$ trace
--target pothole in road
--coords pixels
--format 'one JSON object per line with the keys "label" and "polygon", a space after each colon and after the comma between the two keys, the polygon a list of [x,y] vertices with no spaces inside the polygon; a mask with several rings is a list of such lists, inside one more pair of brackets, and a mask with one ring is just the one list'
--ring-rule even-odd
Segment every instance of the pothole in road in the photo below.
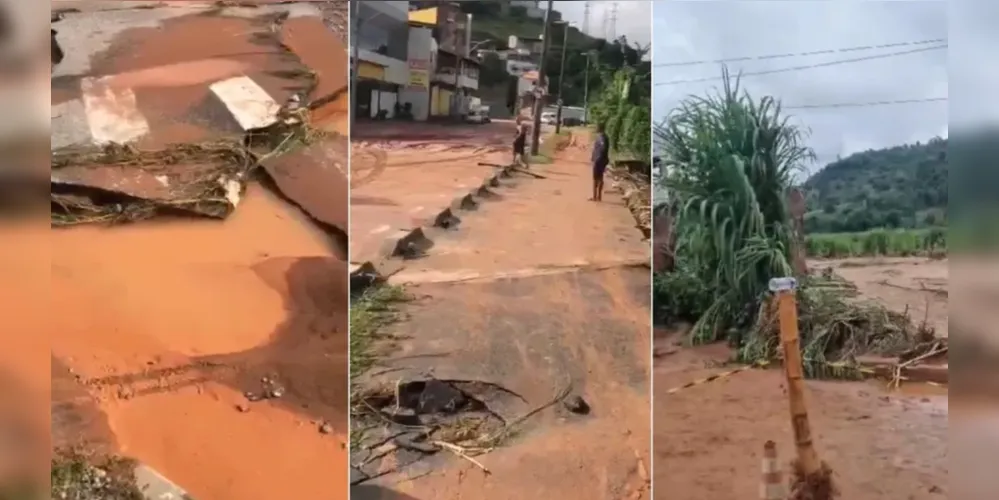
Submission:
{"label": "pothole in road", "polygon": [[527,402],[520,395],[497,384],[472,380],[443,380],[433,378],[395,383],[371,388],[354,397],[351,462],[353,466],[351,483],[356,484],[381,476],[397,472],[441,451],[447,451],[466,458],[487,451],[509,436],[510,420],[500,413],[506,409]]}

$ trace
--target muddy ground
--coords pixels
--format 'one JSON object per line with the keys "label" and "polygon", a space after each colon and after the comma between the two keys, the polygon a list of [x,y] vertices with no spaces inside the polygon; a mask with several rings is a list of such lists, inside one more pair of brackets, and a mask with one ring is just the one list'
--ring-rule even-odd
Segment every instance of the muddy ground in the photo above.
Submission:
{"label": "muddy ground", "polygon": [[[564,497],[569,487],[575,499],[638,499],[649,497],[649,419],[648,408],[649,318],[649,269],[628,260],[648,259],[648,245],[615,194],[608,194],[604,203],[589,202],[590,174],[586,160],[586,137],[578,137],[578,147],[565,150],[553,164],[534,167],[545,179],[515,176],[496,189],[496,197],[463,214],[456,230],[435,234],[434,245],[423,258],[407,261],[390,282],[403,286],[416,300],[405,306],[405,320],[386,331],[397,340],[379,365],[365,376],[368,387],[429,378],[470,381],[450,384],[461,390],[462,407],[467,415],[461,427],[472,436],[485,436],[536,411],[488,453],[474,457],[491,473],[452,453],[438,453],[430,457],[411,450],[390,453],[384,460],[371,457],[385,451],[386,430],[367,430],[367,437],[352,455],[356,479],[373,476],[352,490],[356,498],[395,498],[387,490],[406,498],[433,499],[483,498],[488,499]],[[588,408],[583,410],[575,396],[582,398]]]}
{"label": "muddy ground", "polygon": [[[346,207],[346,138],[315,134],[311,142],[241,177],[246,189],[228,200],[233,209],[215,221],[172,214],[121,226],[91,224],[53,230],[47,242],[51,248],[48,305],[56,313],[45,318],[51,352],[44,376],[51,386],[53,448],[81,445],[92,451],[134,457],[200,500],[299,498],[345,499],[347,484],[347,271],[345,237]],[[303,106],[314,105],[310,123],[331,132],[343,132],[347,64],[344,42],[322,22],[332,22],[313,4],[224,7],[205,2],[158,3],[154,6],[106,2],[87,5],[56,23],[68,58],[54,70],[52,105],[67,113],[53,113],[54,151],[62,144],[92,150],[110,132],[137,126],[127,143],[147,152],[172,144],[224,139],[242,143],[246,130],[233,104],[211,99],[213,85],[235,76],[247,76],[267,94],[244,99],[271,109],[297,91]],[[119,106],[96,107],[90,81],[94,76],[109,83]],[[122,168],[111,181],[137,175],[134,169]],[[149,167],[168,174],[175,162]],[[144,192],[131,195],[160,201]],[[96,128],[96,117],[109,122]]]}
{"label": "muddy ground", "polygon": [[347,475],[330,474],[330,470],[346,470],[346,310],[345,263],[332,256],[327,241],[300,213],[254,183],[239,211],[223,223],[212,221],[155,221],[128,227],[84,227],[53,232],[51,306],[60,313],[52,319],[53,391],[53,433],[56,446],[72,444],[77,438],[94,436],[96,443],[143,461],[200,499],[336,498],[345,488]]}
{"label": "muddy ground", "polygon": [[[654,342],[660,354],[654,361],[654,402],[655,496],[662,499],[689,499],[746,498],[756,495],[761,481],[760,466],[763,442],[776,441],[785,472],[794,452],[782,371],[774,370],[751,370],[665,396],[666,390],[727,369],[720,366],[732,357],[725,345],[681,349],[679,332],[656,329]],[[885,499],[937,499],[956,494],[949,484],[948,402],[946,389],[914,384],[903,387],[902,392],[887,393],[882,382],[843,382],[809,381],[807,393],[814,437],[820,456],[832,466],[842,498]],[[925,318],[947,336],[947,261],[904,259],[853,259],[811,263],[812,268],[832,266],[837,274],[855,283],[860,294],[901,312],[908,309],[916,322]]]}

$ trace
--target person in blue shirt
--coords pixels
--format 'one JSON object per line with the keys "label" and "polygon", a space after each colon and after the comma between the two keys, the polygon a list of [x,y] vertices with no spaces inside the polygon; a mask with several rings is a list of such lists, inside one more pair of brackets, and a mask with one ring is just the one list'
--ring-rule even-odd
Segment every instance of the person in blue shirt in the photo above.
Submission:
{"label": "person in blue shirt", "polygon": [[604,175],[609,162],[609,157],[610,143],[603,124],[598,124],[597,129],[597,133],[591,157],[591,161],[593,173],[593,194],[592,201],[602,201],[602,193],[604,185]]}

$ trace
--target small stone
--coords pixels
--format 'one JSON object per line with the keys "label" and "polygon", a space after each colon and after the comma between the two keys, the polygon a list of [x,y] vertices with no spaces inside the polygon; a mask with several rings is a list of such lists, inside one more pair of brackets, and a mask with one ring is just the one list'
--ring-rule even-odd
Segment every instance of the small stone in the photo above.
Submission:
{"label": "small stone", "polygon": [[285,391],[283,387],[278,386],[274,386],[269,389],[267,394],[269,398],[275,399],[280,398],[284,395]]}
{"label": "small stone", "polygon": [[330,434],[333,432],[333,428],[331,424],[327,422],[323,422],[319,427],[319,432],[323,434]]}
{"label": "small stone", "polygon": [[248,391],[244,393],[244,396],[248,401],[253,402],[259,401],[263,398],[260,395],[249,391]]}
{"label": "small stone", "polygon": [[939,494],[943,492],[942,488],[936,485],[934,485],[929,488],[929,492],[935,494]]}
{"label": "small stone", "polygon": [[564,407],[569,411],[575,414],[585,415],[589,413],[590,407],[583,398],[577,395],[574,395],[567,398],[563,403]]}
{"label": "small stone", "polygon": [[249,405],[248,405],[244,403],[240,403],[236,405],[237,412],[238,411],[244,413],[248,412],[250,410]]}

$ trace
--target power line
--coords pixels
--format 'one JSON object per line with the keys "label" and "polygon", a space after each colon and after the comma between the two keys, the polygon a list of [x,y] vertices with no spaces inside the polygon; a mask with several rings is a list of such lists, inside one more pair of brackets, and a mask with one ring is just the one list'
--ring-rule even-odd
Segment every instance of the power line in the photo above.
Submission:
{"label": "power line", "polygon": [[700,60],[657,63],[654,67],[670,67],[717,64],[733,62],[759,61],[797,57],[801,57],[856,52],[862,51],[934,44],[947,43],[947,39],[932,39],[926,40],[893,43],[877,45],[855,46],[806,52],[773,54],[708,60]]}
{"label": "power line", "polygon": [[922,103],[935,102],[943,102],[948,101],[948,97],[934,97],[932,98],[910,99],[867,102],[855,103],[841,103],[817,105],[782,106],[783,109],[827,109],[837,108],[866,107],[902,104]]}
{"label": "power line", "polygon": [[[811,69],[866,61],[894,57],[933,50],[945,49],[949,46],[945,45],[914,49],[903,51],[855,58],[830,61],[820,63],[752,72],[740,73],[740,77],[773,74]],[[660,86],[690,83],[697,83],[721,80],[725,77],[706,77],[703,78],[662,82],[655,83],[655,86]]]}

